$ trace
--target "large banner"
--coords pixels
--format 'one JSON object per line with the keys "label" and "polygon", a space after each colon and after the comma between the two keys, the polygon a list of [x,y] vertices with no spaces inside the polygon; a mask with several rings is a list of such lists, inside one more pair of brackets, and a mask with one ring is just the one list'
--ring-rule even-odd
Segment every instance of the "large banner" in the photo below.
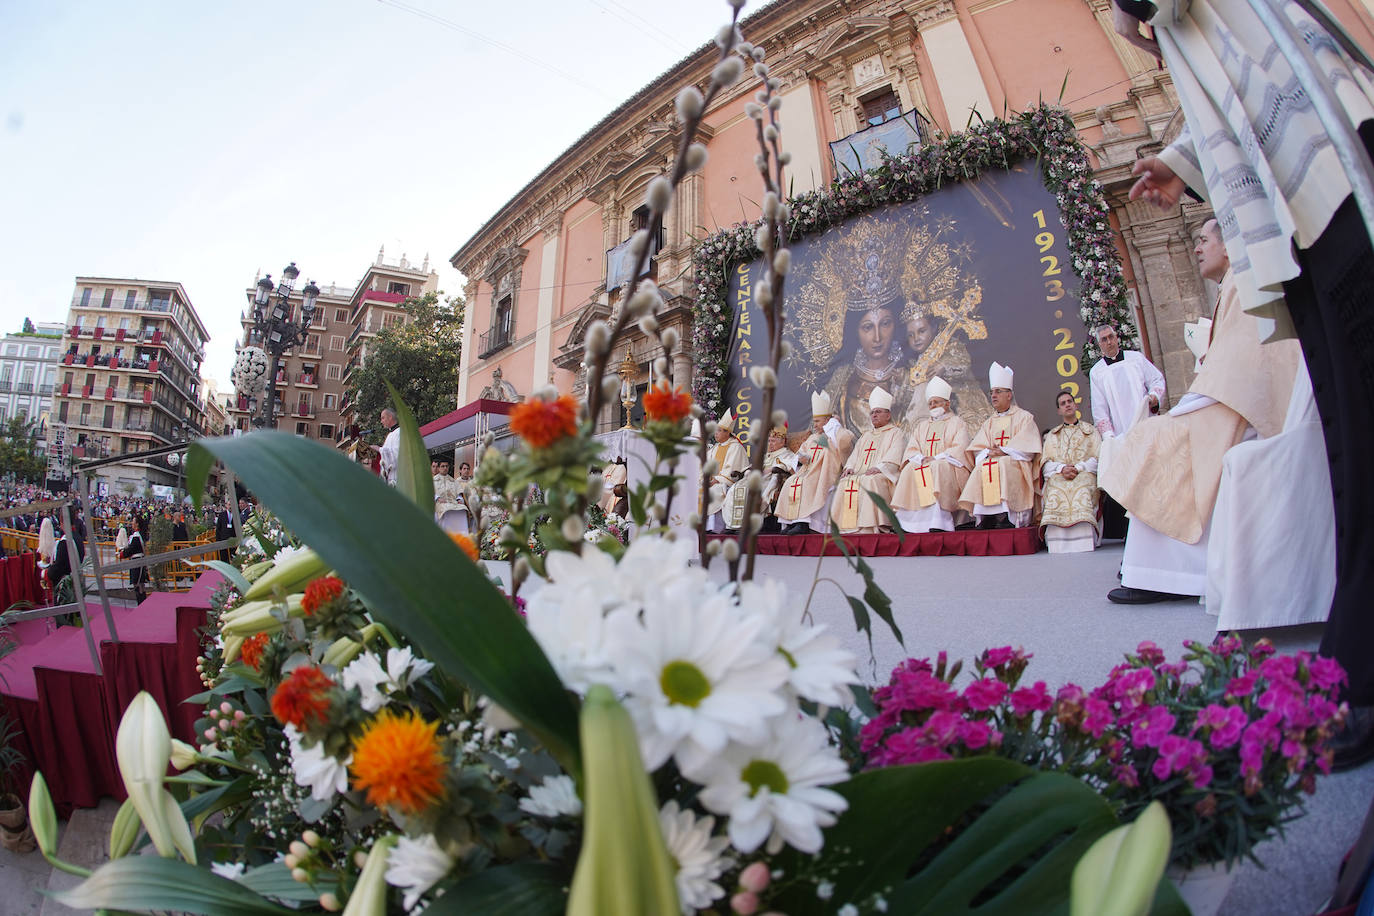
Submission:
{"label": "large banner", "polygon": [[[1086,331],[1080,316],[1078,290],[1055,197],[1044,187],[1034,161],[951,185],[912,202],[880,208],[792,245],[792,267],[786,282],[784,335],[792,352],[782,363],[776,405],[788,412],[792,434],[803,432],[810,419],[810,392],[829,391],[837,417],[858,435],[871,427],[866,400],[877,385],[894,395],[893,419],[909,427],[928,414],[924,392],[926,381],[937,374],[953,387],[953,409],[974,429],[991,414],[987,368],[994,360],[1014,369],[1016,403],[1032,412],[1042,430],[1058,424],[1054,401],[1061,390],[1070,390],[1082,405],[1087,383],[1079,362]],[[766,363],[766,320],[753,295],[765,272],[761,260],[734,268],[729,293],[735,314],[725,406],[748,422],[762,413],[762,392],[747,379],[750,365]]]}

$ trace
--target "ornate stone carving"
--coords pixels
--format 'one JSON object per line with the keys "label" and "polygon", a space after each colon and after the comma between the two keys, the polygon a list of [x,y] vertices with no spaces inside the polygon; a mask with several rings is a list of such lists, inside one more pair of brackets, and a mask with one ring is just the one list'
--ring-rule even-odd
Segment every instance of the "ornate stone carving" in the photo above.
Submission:
{"label": "ornate stone carving", "polygon": [[954,18],[957,14],[952,0],[933,0],[933,2],[927,2],[911,11],[918,30],[936,25],[949,19]]}

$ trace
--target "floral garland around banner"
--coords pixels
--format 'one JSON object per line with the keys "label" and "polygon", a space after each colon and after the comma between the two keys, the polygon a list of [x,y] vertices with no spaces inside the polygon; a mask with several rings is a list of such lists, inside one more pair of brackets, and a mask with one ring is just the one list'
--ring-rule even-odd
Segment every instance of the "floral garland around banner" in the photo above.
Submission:
{"label": "floral garland around banner", "polygon": [[[959,133],[935,139],[911,154],[888,157],[876,168],[841,178],[826,188],[791,198],[788,240],[817,233],[883,205],[909,201],[934,192],[951,181],[970,181],[991,169],[1006,169],[1019,160],[1034,158],[1040,162],[1045,186],[1056,196],[1076,276],[1080,277],[1080,314],[1089,328],[1109,322],[1122,331],[1123,346],[1140,347],[1129,305],[1107,203],[1067,111],[1043,103],[1008,120],[992,119]],[[761,257],[756,239],[757,223],[739,223],[704,240],[693,253],[698,288],[693,327],[696,368],[693,384],[695,400],[713,417],[719,414],[728,372],[729,337],[734,315],[727,296],[730,269]],[[1090,334],[1084,346],[1084,366],[1089,365],[1100,355]]]}

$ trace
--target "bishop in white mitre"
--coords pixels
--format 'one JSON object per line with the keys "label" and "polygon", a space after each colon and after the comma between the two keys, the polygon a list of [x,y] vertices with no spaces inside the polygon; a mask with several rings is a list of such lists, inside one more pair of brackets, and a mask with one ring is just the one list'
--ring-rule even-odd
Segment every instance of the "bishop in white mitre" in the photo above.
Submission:
{"label": "bishop in white mitre", "polygon": [[829,508],[836,483],[853,448],[855,437],[833,414],[832,398],[828,392],[812,392],[811,397],[811,432],[797,452],[797,471],[781,486],[776,509],[776,514],[785,534],[823,533],[829,531]]}
{"label": "bishop in white mitre", "polygon": [[1014,371],[993,361],[989,371],[990,394],[994,412],[982,425],[966,450],[974,469],[961,494],[960,505],[976,517],[979,529],[1025,527],[1032,522],[1042,440],[1032,414],[1014,404]]}
{"label": "bishop in white mitre", "polygon": [[965,422],[951,411],[951,385],[936,375],[927,384],[925,393],[930,415],[915,424],[905,451],[903,463],[891,503],[903,529],[910,532],[950,531],[967,513],[959,507],[959,497],[972,471],[967,452],[971,437]]}
{"label": "bishop in white mitre", "polygon": [[728,488],[744,476],[749,466],[748,454],[744,447],[733,434],[734,419],[728,410],[718,421],[715,432],[715,445],[707,451],[707,471],[711,478],[709,489],[708,514],[706,527],[708,532],[717,533],[726,530],[722,512]]}
{"label": "bishop in white mitre", "polygon": [[869,397],[869,409],[872,428],[860,437],[847,461],[831,504],[831,516],[842,533],[877,533],[891,528],[891,521],[869,494],[875,494],[890,503],[903,459],[907,436],[901,427],[891,422],[892,395],[880,386],[874,388]]}

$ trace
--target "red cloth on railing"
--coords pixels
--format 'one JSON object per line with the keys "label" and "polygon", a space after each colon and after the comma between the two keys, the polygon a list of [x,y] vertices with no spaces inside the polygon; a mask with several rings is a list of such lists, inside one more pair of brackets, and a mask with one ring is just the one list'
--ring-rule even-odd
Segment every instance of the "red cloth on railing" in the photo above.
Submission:
{"label": "red cloth on railing", "polygon": [[28,602],[36,606],[44,604],[44,592],[37,564],[37,553],[27,552],[0,560],[0,610],[9,609],[19,602]]}

